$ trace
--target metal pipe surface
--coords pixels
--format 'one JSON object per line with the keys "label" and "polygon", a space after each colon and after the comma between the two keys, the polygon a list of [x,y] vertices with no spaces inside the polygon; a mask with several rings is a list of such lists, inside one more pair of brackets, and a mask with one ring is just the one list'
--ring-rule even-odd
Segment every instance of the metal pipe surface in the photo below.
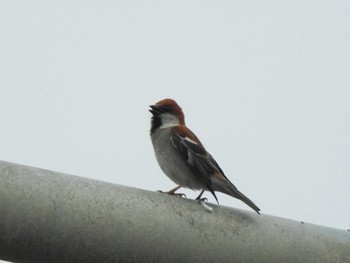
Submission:
{"label": "metal pipe surface", "polygon": [[248,211],[210,204],[213,210],[209,212],[196,201],[178,198],[158,193],[113,184],[41,169],[0,161],[0,259],[17,262],[176,262],[292,262],[315,262],[350,263],[350,233],[346,231],[295,221]]}

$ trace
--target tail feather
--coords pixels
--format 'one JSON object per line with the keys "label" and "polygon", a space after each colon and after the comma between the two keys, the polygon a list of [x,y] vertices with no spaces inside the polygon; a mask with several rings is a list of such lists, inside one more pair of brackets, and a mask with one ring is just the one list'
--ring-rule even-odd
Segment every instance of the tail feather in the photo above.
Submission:
{"label": "tail feather", "polygon": [[237,191],[234,191],[230,194],[228,195],[230,195],[238,199],[239,199],[249,206],[255,211],[259,214],[260,214],[260,208],[256,206],[254,202],[253,202],[247,197],[237,189],[235,190]]}
{"label": "tail feather", "polygon": [[246,204],[253,209],[256,213],[260,214],[260,208],[252,201],[242,193],[231,183],[230,182],[228,186],[223,189],[217,190],[219,191],[229,195],[236,198],[240,200]]}

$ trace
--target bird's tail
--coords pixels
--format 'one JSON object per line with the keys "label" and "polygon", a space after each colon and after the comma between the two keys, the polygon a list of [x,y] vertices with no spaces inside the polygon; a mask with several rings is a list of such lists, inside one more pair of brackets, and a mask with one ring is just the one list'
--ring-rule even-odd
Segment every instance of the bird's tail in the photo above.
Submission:
{"label": "bird's tail", "polygon": [[218,189],[218,191],[222,192],[238,199],[242,201],[250,207],[259,214],[260,214],[260,208],[253,202],[236,188],[232,183],[230,183],[225,187],[221,189]]}

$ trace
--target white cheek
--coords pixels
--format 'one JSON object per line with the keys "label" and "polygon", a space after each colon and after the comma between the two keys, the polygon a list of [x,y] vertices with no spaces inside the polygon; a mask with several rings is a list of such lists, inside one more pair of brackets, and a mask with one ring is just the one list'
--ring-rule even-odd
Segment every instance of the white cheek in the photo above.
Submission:
{"label": "white cheek", "polygon": [[179,125],[179,120],[175,115],[169,114],[162,114],[161,118],[162,122],[162,126],[161,124],[160,129],[162,129],[174,126]]}

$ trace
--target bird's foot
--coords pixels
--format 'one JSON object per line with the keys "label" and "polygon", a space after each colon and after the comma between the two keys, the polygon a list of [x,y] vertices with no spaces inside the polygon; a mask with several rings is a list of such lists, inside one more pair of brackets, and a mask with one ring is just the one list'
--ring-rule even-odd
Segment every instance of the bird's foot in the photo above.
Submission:
{"label": "bird's foot", "polygon": [[157,192],[166,194],[176,196],[182,198],[182,197],[186,198],[186,195],[182,193],[176,193],[174,192],[180,188],[181,187],[177,187],[169,191],[163,192],[165,191],[157,190]]}
{"label": "bird's foot", "polygon": [[202,194],[203,196],[204,191],[203,189],[195,200],[201,201],[205,201],[208,199],[206,198],[201,198]]}

